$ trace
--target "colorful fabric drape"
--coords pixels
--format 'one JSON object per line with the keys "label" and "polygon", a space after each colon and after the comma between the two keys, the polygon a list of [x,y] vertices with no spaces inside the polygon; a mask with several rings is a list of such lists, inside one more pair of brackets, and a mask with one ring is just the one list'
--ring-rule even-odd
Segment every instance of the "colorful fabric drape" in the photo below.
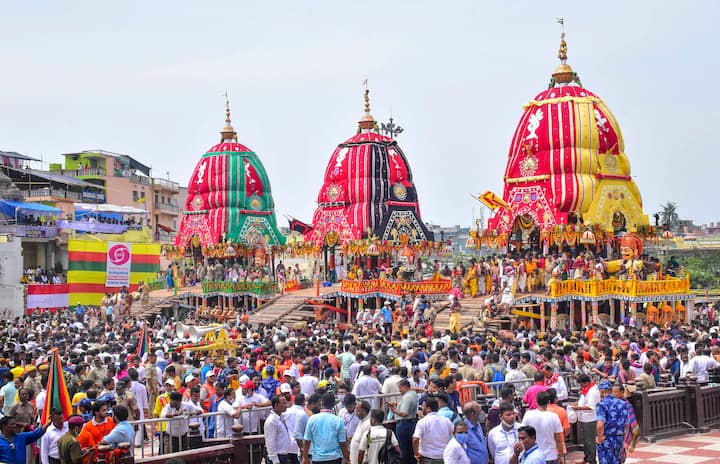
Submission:
{"label": "colorful fabric drape", "polygon": [[72,404],[63,373],[62,364],[59,354],[57,350],[52,351],[49,370],[48,382],[46,388],[47,395],[46,400],[41,417],[41,423],[45,424],[50,421],[50,410],[55,409],[62,410],[64,418],[67,419],[72,413]]}
{"label": "colorful fabric drape", "polygon": [[628,425],[625,432],[624,440],[627,451],[631,453],[634,452],[635,448],[640,437],[640,428],[635,414],[634,409],[629,401],[625,400],[627,406],[628,412]]}
{"label": "colorful fabric drape", "polygon": [[[76,240],[70,240],[68,244],[68,270],[69,302],[72,306],[79,302],[85,305],[99,305],[105,293],[116,294],[120,288],[106,287],[106,277],[108,242],[102,241]],[[149,282],[154,281],[160,269],[159,257],[161,249],[160,244],[148,243],[132,243],[131,248],[131,254],[130,291],[136,291],[140,281]]]}

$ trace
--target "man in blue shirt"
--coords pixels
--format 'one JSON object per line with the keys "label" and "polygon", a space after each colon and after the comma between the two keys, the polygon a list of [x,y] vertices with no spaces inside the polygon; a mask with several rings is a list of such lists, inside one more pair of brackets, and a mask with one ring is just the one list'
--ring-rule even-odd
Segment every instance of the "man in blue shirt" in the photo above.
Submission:
{"label": "man in blue shirt", "polygon": [[446,417],[449,420],[454,424],[462,420],[460,416],[457,411],[454,411],[449,408],[449,399],[447,393],[443,392],[438,393],[434,396],[437,400],[439,405],[439,409],[437,413],[440,416]]}
{"label": "man in blue shirt", "polygon": [[31,432],[27,432],[17,433],[17,424],[12,416],[5,416],[0,419],[0,462],[11,464],[26,464],[26,450],[28,445],[34,442],[42,436],[51,424],[50,420],[43,426]]}
{"label": "man in blue shirt", "polygon": [[384,323],[384,329],[386,334],[390,334],[392,331],[393,317],[393,313],[390,301],[385,301],[384,305],[381,312],[383,317]]}
{"label": "man in blue shirt", "polygon": [[127,407],[119,404],[113,407],[113,417],[116,423],[116,424],[112,431],[102,439],[101,443],[107,444],[115,448],[122,442],[132,444],[134,441],[134,436],[135,432],[133,426],[127,421],[129,414]]}
{"label": "man in blue shirt", "polygon": [[309,418],[305,429],[302,453],[302,464],[310,464],[310,455],[312,455],[312,463],[327,463],[340,464],[343,460],[350,463],[345,429],[343,421],[332,412],[335,405],[335,397],[333,393],[326,393],[322,398],[322,407],[319,413]]}
{"label": "man in blue shirt", "polygon": [[521,426],[518,430],[518,440],[513,449],[513,455],[510,457],[509,464],[545,464],[546,460],[544,455],[536,443],[536,429],[532,426]]}
{"label": "man in blue shirt", "polygon": [[79,302],[78,302],[75,309],[77,321],[79,322],[83,322],[83,318],[85,313],[85,307]]}
{"label": "man in blue shirt", "polygon": [[489,460],[487,440],[483,433],[480,423],[481,411],[481,407],[479,403],[472,401],[463,405],[463,412],[468,429],[468,438],[466,444],[466,453],[472,464],[487,464]]}

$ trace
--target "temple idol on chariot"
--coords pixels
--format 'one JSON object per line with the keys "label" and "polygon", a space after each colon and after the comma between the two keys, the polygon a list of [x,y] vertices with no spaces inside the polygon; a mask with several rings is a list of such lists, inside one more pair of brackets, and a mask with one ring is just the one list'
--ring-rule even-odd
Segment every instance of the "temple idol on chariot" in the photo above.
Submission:
{"label": "temple idol on chariot", "polygon": [[693,307],[688,278],[665,276],[660,280],[649,281],[640,279],[644,244],[656,243],[662,238],[643,211],[640,191],[631,176],[630,166],[618,121],[603,100],[583,86],[578,75],[567,62],[567,46],[563,29],[558,57],[561,61],[553,73],[548,87],[526,104],[510,145],[504,177],[504,191],[501,198],[488,191],[479,199],[494,210],[486,230],[474,232],[473,241],[499,253],[508,252],[516,259],[525,260],[554,253],[597,263],[603,269],[591,279],[581,280],[553,275],[547,292],[515,296],[515,314],[529,319],[532,324],[544,331],[548,320],[550,329],[568,328],[573,330],[589,322],[618,324],[628,316],[659,323],[671,320],[685,320],[689,316],[682,301]]}

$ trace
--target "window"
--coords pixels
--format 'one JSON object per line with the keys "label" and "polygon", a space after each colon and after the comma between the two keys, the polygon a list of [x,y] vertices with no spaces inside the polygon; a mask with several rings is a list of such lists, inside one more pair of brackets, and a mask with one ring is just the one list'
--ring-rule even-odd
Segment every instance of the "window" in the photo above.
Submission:
{"label": "window", "polygon": [[132,194],[133,202],[137,202],[138,200],[138,193],[137,191],[133,191]]}
{"label": "window", "polygon": [[154,202],[155,204],[159,204],[159,195],[156,193],[155,192],[154,198]]}

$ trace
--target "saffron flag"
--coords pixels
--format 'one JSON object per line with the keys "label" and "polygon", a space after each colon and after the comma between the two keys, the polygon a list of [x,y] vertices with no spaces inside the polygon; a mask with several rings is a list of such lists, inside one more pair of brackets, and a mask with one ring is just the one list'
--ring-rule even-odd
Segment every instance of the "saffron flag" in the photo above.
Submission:
{"label": "saffron flag", "polygon": [[509,208],[509,205],[500,197],[492,192],[488,190],[476,198],[492,210],[494,210],[500,207]]}
{"label": "saffron flag", "polygon": [[150,343],[149,333],[148,332],[147,327],[144,323],[143,325],[140,338],[138,342],[137,354],[140,358],[149,351]]}
{"label": "saffron flag", "polygon": [[62,410],[65,421],[72,413],[72,409],[71,400],[63,373],[62,363],[59,353],[56,348],[51,354],[48,381],[46,389],[46,400],[41,417],[41,423],[46,425],[50,420],[50,413],[52,409]]}

